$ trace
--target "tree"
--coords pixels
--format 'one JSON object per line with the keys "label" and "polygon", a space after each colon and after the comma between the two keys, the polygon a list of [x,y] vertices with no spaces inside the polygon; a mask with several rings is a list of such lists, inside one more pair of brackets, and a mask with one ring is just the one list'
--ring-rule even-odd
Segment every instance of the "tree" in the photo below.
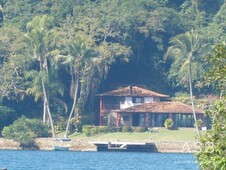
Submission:
{"label": "tree", "polygon": [[226,95],[225,93],[226,89],[226,79],[225,75],[226,71],[226,45],[225,41],[224,43],[216,45],[215,47],[215,51],[212,56],[207,59],[211,66],[211,70],[210,68],[207,74],[206,83],[211,84],[213,84],[218,91],[219,89],[221,94],[220,96]]}
{"label": "tree", "polygon": [[54,49],[57,36],[56,30],[52,27],[54,19],[53,18],[46,15],[42,15],[44,16],[37,16],[32,19],[32,21],[27,24],[28,31],[25,35],[25,41],[27,44],[27,48],[31,48],[32,49],[33,57],[35,60],[39,62],[39,71],[38,76],[40,77],[41,81],[42,92],[43,104],[43,123],[46,123],[46,115],[49,118],[52,131],[52,136],[55,137],[55,135],[52,117],[50,110],[49,103],[48,90],[47,86],[49,79],[49,64],[47,58],[47,57],[51,56]]}
{"label": "tree", "polygon": [[5,127],[4,128],[2,132],[3,137],[9,139],[11,139],[15,141],[20,143],[22,145],[32,145],[34,142],[34,138],[39,137],[48,137],[48,130],[47,126],[43,125],[41,121],[37,119],[28,119],[24,116],[22,116],[22,117],[13,122],[13,124]]}
{"label": "tree", "polygon": [[0,50],[0,98],[5,97],[13,99],[18,99],[22,98],[25,94],[26,88],[26,86],[24,82],[24,73],[27,67],[25,63],[29,60],[23,55],[24,43],[23,43],[21,38],[23,34],[20,30],[16,28],[11,26],[6,26],[8,27],[0,28],[0,35],[1,33],[0,42],[1,43]]}
{"label": "tree", "polygon": [[[191,32],[186,32],[185,34],[181,34],[171,39],[170,42],[171,46],[168,49],[165,55],[165,59],[166,58],[170,56],[173,57],[173,64],[171,65],[170,72],[170,78],[176,79],[174,80],[180,85],[184,85],[189,84],[190,97],[192,106],[194,121],[197,122],[196,117],[194,105],[193,92],[193,74],[195,71],[197,75],[198,73],[198,69],[200,69],[201,65],[199,61],[200,57],[200,53],[203,52],[203,48],[207,48],[207,44],[205,44],[199,36],[192,30]],[[195,123],[196,127],[197,135],[200,136],[198,128],[197,123]]]}
{"label": "tree", "polygon": [[[128,54],[129,48],[119,43],[121,37],[118,28],[115,23],[116,21],[112,14],[109,11],[108,15],[106,10],[113,10],[113,8],[108,8],[107,5],[112,4],[116,5],[116,1],[112,2],[109,1],[105,2],[91,2],[87,3],[83,6],[76,8],[73,14],[75,16],[70,16],[66,19],[63,27],[62,28],[62,35],[61,42],[64,55],[59,55],[56,60],[63,60],[62,63],[67,64],[69,72],[71,76],[71,83],[70,90],[73,101],[71,112],[70,112],[66,130],[65,137],[67,137],[68,130],[70,121],[73,114],[76,116],[81,116],[81,112],[82,113],[89,96],[93,95],[93,93],[89,93],[95,91],[103,78],[105,78],[108,71],[109,66],[114,62],[116,57],[120,57],[122,58]],[[96,5],[101,6],[97,9]]]}
{"label": "tree", "polygon": [[[14,119],[23,113],[22,108],[27,108],[26,100],[31,98],[30,94],[34,95],[36,108],[28,114],[33,116],[38,115],[40,103],[44,105],[49,104],[52,116],[55,121],[59,120],[59,115],[68,119],[70,110],[65,115],[65,109],[56,106],[56,99],[61,102],[64,108],[73,108],[73,98],[75,90],[75,83],[79,84],[78,89],[76,105],[72,110],[76,110],[75,115],[80,114],[83,118],[86,117],[88,123],[94,124],[98,121],[95,114],[96,108],[93,101],[96,93],[107,90],[114,87],[131,84],[138,84],[158,90],[164,91],[168,93],[173,93],[174,84],[168,83],[166,79],[168,69],[171,61],[163,62],[162,58],[164,51],[169,39],[192,28],[198,29],[198,34],[201,34],[214,42],[225,39],[225,5],[222,0],[218,0],[210,6],[212,0],[169,0],[104,0],[66,0],[47,0],[43,1],[25,0],[0,0],[2,8],[0,15],[0,96],[8,99],[7,103],[1,103],[17,110]],[[82,62],[76,59],[73,66],[79,70],[76,79],[71,77],[70,61],[62,65],[53,65],[53,56],[60,53],[61,55],[70,56],[67,46],[77,43],[79,37],[84,40],[87,48],[91,48],[98,54],[93,61],[91,58]],[[178,86],[177,91],[182,91],[188,83],[187,75],[188,71],[188,66],[186,71],[178,72],[177,64],[181,64],[179,60],[171,65],[170,77]],[[200,63],[204,63],[195,53],[192,62],[192,80],[194,87],[201,78],[204,69]],[[34,49],[34,42],[43,41],[48,50],[44,50],[43,64],[43,71],[40,70],[39,53],[37,42]],[[47,14],[49,18],[54,17],[54,25],[52,19],[47,19],[50,22],[45,22],[43,27],[31,18],[35,16],[42,18],[43,14]],[[61,37],[55,41],[47,32],[55,32],[56,24]],[[44,122],[49,121],[48,108],[43,106],[43,116]],[[44,97],[42,83],[43,80],[48,102],[44,102]],[[20,41],[26,31],[27,41]],[[58,91],[59,83],[63,84],[60,92]],[[62,46],[57,46],[57,52],[54,46],[60,42]],[[203,91],[207,89],[194,89],[192,90]],[[71,98],[68,92],[71,86]],[[34,24],[27,24],[31,19]],[[3,22],[1,22],[2,18],[1,14],[3,14]],[[16,106],[20,103],[20,109]],[[32,99],[29,103],[34,104]],[[47,41],[51,42],[48,46]]]}
{"label": "tree", "polygon": [[209,59],[207,60],[210,65],[209,71],[208,71],[206,76],[207,83],[215,84],[214,86],[216,89],[221,91],[221,97],[213,103],[206,109],[205,113],[210,117],[212,125],[211,124],[211,129],[207,131],[204,136],[200,137],[201,150],[196,155],[200,165],[202,169],[225,169],[226,165],[226,156],[225,158],[226,150],[226,98],[226,94],[222,92],[226,90],[226,76],[225,78],[226,72],[226,46],[225,42],[216,45],[215,50]]}
{"label": "tree", "polygon": [[1,130],[5,127],[3,126],[7,126],[12,123],[13,123],[14,119],[15,111],[12,109],[8,107],[4,106],[0,106],[0,131],[3,131]]}
{"label": "tree", "polygon": [[4,17],[2,11],[2,5],[0,3],[0,27],[1,27],[4,20]]}
{"label": "tree", "polygon": [[202,169],[221,169],[223,170],[226,166],[226,159],[225,155],[226,151],[226,125],[225,127],[226,121],[226,97],[222,97],[222,98],[216,101],[206,110],[206,114],[211,118],[212,126],[211,124],[211,129],[204,135],[200,138],[199,143],[200,141],[201,150],[196,155],[200,165]]}
{"label": "tree", "polygon": [[[87,91],[87,89],[82,89],[83,85],[81,84],[90,83],[90,82],[85,81],[82,79],[88,68],[87,67],[89,66],[88,62],[90,58],[96,55],[95,51],[89,46],[87,44],[84,38],[80,37],[76,37],[70,40],[66,45],[66,50],[68,54],[67,56],[62,56],[62,55],[57,57],[57,60],[62,59],[63,59],[63,64],[68,64],[69,68],[70,75],[71,77],[70,94],[73,99],[73,103],[72,106],[67,123],[65,134],[65,137],[67,137],[70,122],[73,114],[78,117],[80,116],[78,110],[78,106],[79,98],[82,98],[82,95],[83,91]],[[89,71],[89,75],[86,75],[85,79],[86,78],[91,76],[92,72],[93,71]]]}
{"label": "tree", "polygon": [[208,26],[205,27],[200,30],[200,33],[204,36],[209,38],[212,42],[212,44],[217,44],[219,42],[225,41],[226,37],[225,23],[226,21],[226,4],[225,4],[221,6],[220,10],[216,13],[212,19],[212,22],[209,23]]}

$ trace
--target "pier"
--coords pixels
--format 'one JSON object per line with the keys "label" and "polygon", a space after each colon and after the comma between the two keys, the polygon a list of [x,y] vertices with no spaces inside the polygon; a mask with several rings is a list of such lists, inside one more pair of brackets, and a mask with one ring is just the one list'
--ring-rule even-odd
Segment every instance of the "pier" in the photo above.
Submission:
{"label": "pier", "polygon": [[123,142],[117,141],[105,142],[93,141],[89,143],[96,145],[95,146],[97,147],[97,151],[117,151],[124,152],[122,151],[131,152],[152,152],[154,150],[155,146],[155,145],[151,143],[141,142]]}

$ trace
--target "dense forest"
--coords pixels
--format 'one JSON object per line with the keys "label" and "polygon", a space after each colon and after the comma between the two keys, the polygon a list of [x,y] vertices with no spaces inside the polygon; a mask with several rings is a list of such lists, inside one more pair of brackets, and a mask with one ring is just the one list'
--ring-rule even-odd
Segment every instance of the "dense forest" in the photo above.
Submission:
{"label": "dense forest", "polygon": [[[42,0],[38,1],[32,0],[0,0],[0,131],[5,126],[10,124],[23,115],[30,118],[38,118],[49,124],[52,129],[66,128],[68,117],[72,118],[70,123],[76,127],[79,123],[86,124],[98,124],[98,106],[95,94],[122,86],[131,85],[136,85],[173,96],[178,93],[182,95],[189,94],[189,69],[192,70],[192,82],[194,96],[203,96],[218,93],[215,86],[205,82],[205,75],[211,64],[207,59],[212,53],[215,45],[226,41],[226,1],[222,0],[101,0]],[[190,55],[187,59],[186,53]]]}

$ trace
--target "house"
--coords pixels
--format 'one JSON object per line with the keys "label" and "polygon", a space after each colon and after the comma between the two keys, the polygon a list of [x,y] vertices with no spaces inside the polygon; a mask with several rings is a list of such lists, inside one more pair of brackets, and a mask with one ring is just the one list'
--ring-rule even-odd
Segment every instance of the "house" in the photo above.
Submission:
{"label": "house", "polygon": [[[121,88],[100,94],[96,95],[100,97],[100,126],[103,125],[103,119],[108,120],[104,123],[113,126],[133,126],[154,127],[163,127],[166,119],[170,118],[174,121],[174,125],[178,127],[193,127],[194,123],[193,113],[191,106],[178,102],[169,102],[163,101],[170,96],[162,94],[155,92],[142,88],[135,86],[129,86],[127,87]],[[203,111],[196,108],[195,111],[198,119],[204,120]]]}

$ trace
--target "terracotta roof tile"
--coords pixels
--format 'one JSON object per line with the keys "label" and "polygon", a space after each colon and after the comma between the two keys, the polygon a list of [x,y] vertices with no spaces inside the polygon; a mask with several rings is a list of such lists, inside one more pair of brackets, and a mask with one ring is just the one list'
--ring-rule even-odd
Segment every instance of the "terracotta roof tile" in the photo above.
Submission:
{"label": "terracotta roof tile", "polygon": [[170,97],[167,95],[161,94],[156,92],[145,89],[135,86],[127,86],[129,87],[119,88],[115,90],[109,91],[101,94],[97,94],[97,96],[144,96],[161,97]]}
{"label": "terracotta roof tile", "polygon": [[[123,113],[121,112],[130,113],[165,113],[183,113],[188,114],[193,113],[192,111],[192,107],[189,105],[184,104],[180,102],[156,102],[152,103],[147,103],[131,107],[125,109],[117,110],[117,112]],[[196,109],[198,108],[195,109],[196,113],[202,113],[204,112],[200,109]]]}

